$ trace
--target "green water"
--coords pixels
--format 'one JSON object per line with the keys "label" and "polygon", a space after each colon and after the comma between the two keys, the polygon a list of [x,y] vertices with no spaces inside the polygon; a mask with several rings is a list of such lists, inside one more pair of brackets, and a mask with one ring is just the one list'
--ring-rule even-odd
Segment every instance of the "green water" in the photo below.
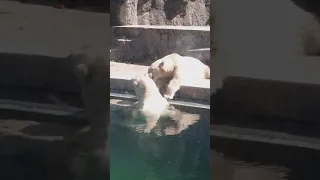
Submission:
{"label": "green water", "polygon": [[[149,134],[143,134],[133,131],[132,129],[111,123],[110,128],[110,173],[111,180],[210,180],[210,146],[209,121],[203,119],[191,126],[178,135],[172,136],[157,136]],[[112,116],[111,121],[118,121],[117,116]]]}

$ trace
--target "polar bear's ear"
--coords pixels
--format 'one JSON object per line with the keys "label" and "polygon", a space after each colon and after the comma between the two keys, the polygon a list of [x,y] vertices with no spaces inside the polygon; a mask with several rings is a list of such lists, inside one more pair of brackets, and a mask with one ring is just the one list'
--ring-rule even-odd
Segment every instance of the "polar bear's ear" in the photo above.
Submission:
{"label": "polar bear's ear", "polygon": [[161,62],[158,67],[159,69],[163,71],[164,69],[164,64],[165,66],[164,62]]}
{"label": "polar bear's ear", "polygon": [[133,81],[133,85],[136,86],[138,85],[138,82],[137,81]]}
{"label": "polar bear's ear", "polygon": [[80,81],[84,81],[88,75],[89,73],[88,67],[84,64],[78,64],[75,68],[74,70],[76,75]]}
{"label": "polar bear's ear", "polygon": [[134,86],[137,86],[138,84],[139,78],[137,77],[133,78],[132,77],[131,81]]}

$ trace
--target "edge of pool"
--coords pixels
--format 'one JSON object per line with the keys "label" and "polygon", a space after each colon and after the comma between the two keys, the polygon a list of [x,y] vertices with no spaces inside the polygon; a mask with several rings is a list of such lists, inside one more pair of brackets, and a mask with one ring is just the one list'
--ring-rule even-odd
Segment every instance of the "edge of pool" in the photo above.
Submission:
{"label": "edge of pool", "polygon": [[[211,138],[218,137],[222,138],[233,139],[243,141],[249,141],[265,143],[278,145],[295,147],[300,148],[304,148],[316,150],[320,150],[320,139],[311,137],[302,136],[298,136],[279,132],[236,127],[232,126],[218,125],[210,125],[210,134]],[[76,118],[72,121],[85,121],[85,115],[83,109],[70,106],[62,106],[51,104],[38,103],[4,99],[0,99],[0,109],[3,110],[15,111],[39,114],[43,114],[61,117],[69,117]],[[170,103],[180,109],[187,109],[189,113],[193,113],[188,110],[193,108],[193,112],[199,112],[203,115],[207,115],[210,120],[210,105],[206,104],[185,102],[181,101],[170,101]],[[123,95],[125,94],[110,93],[110,99],[122,99],[135,101],[135,97],[129,94]],[[76,122],[73,123],[77,124]]]}

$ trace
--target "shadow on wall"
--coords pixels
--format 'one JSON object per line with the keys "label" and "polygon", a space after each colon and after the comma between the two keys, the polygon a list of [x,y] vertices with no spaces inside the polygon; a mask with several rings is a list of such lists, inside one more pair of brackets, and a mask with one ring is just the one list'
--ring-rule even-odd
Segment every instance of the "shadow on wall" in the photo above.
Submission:
{"label": "shadow on wall", "polygon": [[112,8],[110,8],[110,25],[113,26],[117,26],[121,25],[120,22],[119,18],[117,17],[118,11],[119,6],[122,6],[125,2],[126,1],[122,0],[118,2],[115,0],[110,0],[110,7],[114,7]]}
{"label": "shadow on wall", "polygon": [[169,20],[173,20],[176,16],[180,15],[181,16],[185,16],[186,12],[186,7],[188,3],[188,0],[167,0],[164,5],[164,9],[166,17]]}
{"label": "shadow on wall", "polygon": [[208,19],[209,13],[209,6],[210,2],[201,0],[156,0],[158,1],[150,0],[111,0],[111,7],[113,7],[110,12],[111,16],[111,25],[113,26],[138,24],[143,25],[187,25],[202,26],[206,25]]}

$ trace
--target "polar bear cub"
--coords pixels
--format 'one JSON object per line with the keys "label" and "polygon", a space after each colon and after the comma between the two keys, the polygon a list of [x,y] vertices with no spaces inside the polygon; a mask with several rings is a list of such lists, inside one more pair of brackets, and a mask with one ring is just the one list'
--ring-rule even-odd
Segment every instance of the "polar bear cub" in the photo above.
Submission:
{"label": "polar bear cub", "polygon": [[155,83],[152,79],[147,76],[143,76],[139,77],[136,77],[131,80],[134,86],[135,92],[138,100],[137,104],[134,105],[144,112],[160,113],[164,111],[169,105],[169,104],[165,98],[163,98],[158,89]]}
{"label": "polar bear cub", "polygon": [[161,95],[155,83],[151,78],[146,75],[140,77],[136,77],[131,80],[134,87],[135,91],[138,101],[134,103],[131,107],[132,111],[132,117],[134,118],[145,117],[146,122],[146,126],[144,130],[145,133],[149,133],[156,125],[160,117],[165,111],[169,106],[169,104],[165,98]]}
{"label": "polar bear cub", "polygon": [[131,116],[135,119],[143,118],[146,125],[141,128],[146,133],[153,131],[158,135],[174,135],[178,134],[190,126],[198,121],[200,117],[196,114],[188,114],[180,111],[176,109],[168,103],[167,99],[162,96],[159,91],[154,81],[146,74],[145,76],[133,78],[132,81],[138,101],[131,106]]}
{"label": "polar bear cub", "polygon": [[173,99],[174,95],[181,87],[182,83],[187,82],[192,79],[210,79],[210,68],[199,60],[195,58],[186,56],[182,56],[176,53],[174,53],[157,60],[149,66],[148,73],[149,77],[153,79],[160,90],[166,85],[163,96],[168,99]]}

